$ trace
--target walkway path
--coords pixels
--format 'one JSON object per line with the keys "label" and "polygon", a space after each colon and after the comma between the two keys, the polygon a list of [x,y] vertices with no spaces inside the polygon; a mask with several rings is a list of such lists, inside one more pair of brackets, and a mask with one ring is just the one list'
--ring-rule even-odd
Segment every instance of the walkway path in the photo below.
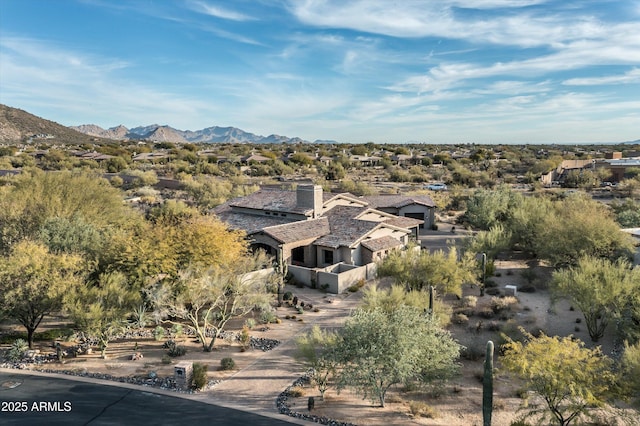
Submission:
{"label": "walkway path", "polygon": [[207,393],[206,397],[230,406],[244,406],[246,411],[264,414],[274,412],[276,399],[281,392],[304,373],[305,369],[294,359],[295,349],[295,341],[298,336],[306,332],[314,325],[318,325],[322,327],[336,327],[341,326],[350,314],[359,304],[362,298],[362,292],[332,297],[333,303],[326,303],[325,294],[316,290],[306,289],[295,289],[295,293],[301,301],[321,307],[320,313],[315,314],[311,323],[282,343],[275,349],[266,353],[252,364],[218,385],[211,391]]}

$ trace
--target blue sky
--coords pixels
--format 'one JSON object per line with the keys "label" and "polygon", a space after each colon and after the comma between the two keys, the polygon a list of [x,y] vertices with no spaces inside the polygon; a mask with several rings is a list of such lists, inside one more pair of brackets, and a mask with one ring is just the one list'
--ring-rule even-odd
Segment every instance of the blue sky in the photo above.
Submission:
{"label": "blue sky", "polygon": [[96,124],[103,127],[166,124],[187,131],[213,126],[233,126],[261,135],[278,134],[310,140],[331,138],[340,142],[513,143],[566,143],[634,140],[640,138],[640,1],[580,0],[235,0],[0,0],[0,102],[67,125]]}

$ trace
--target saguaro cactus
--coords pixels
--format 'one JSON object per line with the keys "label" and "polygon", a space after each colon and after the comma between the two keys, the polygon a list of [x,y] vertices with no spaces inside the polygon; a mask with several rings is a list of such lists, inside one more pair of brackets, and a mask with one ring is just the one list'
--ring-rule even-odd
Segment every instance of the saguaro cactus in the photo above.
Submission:
{"label": "saguaro cactus", "polygon": [[430,315],[433,315],[434,311],[434,293],[435,291],[434,286],[429,286],[429,306],[428,311]]}
{"label": "saguaro cactus", "polygon": [[488,341],[486,347],[486,355],[484,365],[483,390],[483,426],[491,426],[491,422],[493,403],[493,362],[494,344],[492,341]]}

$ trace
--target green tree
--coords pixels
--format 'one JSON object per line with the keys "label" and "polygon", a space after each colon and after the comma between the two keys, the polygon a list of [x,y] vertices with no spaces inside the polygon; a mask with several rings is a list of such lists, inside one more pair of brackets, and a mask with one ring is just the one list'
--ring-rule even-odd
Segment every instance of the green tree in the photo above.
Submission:
{"label": "green tree", "polygon": [[495,190],[477,190],[467,201],[467,210],[465,213],[465,219],[471,226],[488,231],[491,227],[508,220],[511,211],[513,207],[520,203],[522,196],[503,186]]}
{"label": "green tree", "polygon": [[576,195],[553,203],[551,210],[537,225],[535,235],[533,239],[533,251],[541,258],[547,260],[554,266],[573,265],[577,263],[578,259],[584,256],[602,257],[614,260],[620,257],[630,258],[634,248],[630,236],[620,231],[620,226],[615,222],[612,212],[603,204],[584,196]]}
{"label": "green tree", "polygon": [[65,304],[77,327],[89,336],[98,340],[100,346],[102,358],[106,358],[106,352],[110,341],[126,327],[126,319],[136,306],[140,305],[141,300],[139,291],[133,289],[124,274],[116,272],[108,274],[102,274],[97,283],[75,287],[66,297]]}
{"label": "green tree", "polygon": [[544,197],[533,197],[521,197],[518,203],[512,206],[505,225],[507,230],[511,236],[511,243],[512,247],[527,251],[531,254],[535,255],[537,237],[539,230],[540,224],[544,222],[552,212],[552,204],[550,200]]}
{"label": "green tree", "polygon": [[453,294],[461,297],[463,284],[476,282],[477,267],[473,253],[466,252],[459,261],[456,248],[451,247],[446,255],[441,249],[433,253],[423,250],[394,251],[379,263],[377,273],[379,277],[388,276],[394,278],[395,282],[404,286],[408,289],[418,290],[434,286],[440,294]]}
{"label": "green tree", "polygon": [[29,172],[25,172],[9,180],[9,184],[0,190],[0,251],[6,252],[14,244],[25,238],[34,240],[38,238],[46,222],[56,218],[76,222],[81,221],[98,229],[111,229],[125,227],[138,215],[125,205],[120,191],[112,187],[107,180],[90,174],[82,173],[74,173],[66,171],[50,173],[34,170]]}
{"label": "green tree", "polygon": [[34,333],[45,316],[63,309],[63,296],[81,283],[80,277],[83,263],[80,257],[72,255],[51,253],[46,247],[38,243],[25,240],[13,246],[10,255],[4,258],[0,258],[0,312],[6,317],[17,320],[27,331],[28,344],[32,349]]}
{"label": "green tree", "polygon": [[372,310],[357,309],[346,323],[341,333],[342,338],[337,347],[336,352],[342,368],[338,379],[338,390],[351,386],[365,398],[368,397],[384,406],[387,391],[394,385],[416,381],[427,383],[448,380],[457,370],[456,361],[459,355],[460,347],[451,337],[448,332],[440,328],[434,320],[420,309],[402,306],[389,313],[377,308]]}
{"label": "green tree", "polygon": [[94,260],[98,258],[102,249],[106,243],[105,235],[92,225],[86,222],[80,216],[76,216],[69,219],[62,217],[53,217],[46,220],[41,227],[38,237],[53,253],[76,253],[84,255],[89,259]]}
{"label": "green tree", "polygon": [[511,238],[511,233],[505,229],[505,226],[501,224],[493,225],[488,231],[481,231],[471,238],[465,243],[467,250],[473,253],[486,253],[487,257],[491,260],[495,259],[498,254],[506,249],[510,248]]}
{"label": "green tree", "polygon": [[106,161],[105,165],[107,172],[112,173],[118,173],[126,169],[128,165],[126,160],[120,156],[116,156],[111,158]]}
{"label": "green tree", "polygon": [[412,290],[408,290],[403,286],[395,284],[390,287],[385,289],[381,288],[376,285],[368,286],[363,290],[363,298],[362,309],[367,310],[371,310],[380,309],[389,314],[401,306],[407,306],[422,310],[424,312],[432,312],[436,322],[442,327],[448,326],[450,320],[452,311],[449,305],[444,303],[437,297],[431,298],[428,289]]}
{"label": "green tree", "polygon": [[614,200],[610,206],[613,210],[615,212],[616,220],[622,228],[631,228],[640,227],[640,202],[627,198],[622,201]]}
{"label": "green tree", "polygon": [[160,319],[177,325],[177,320],[184,320],[200,341],[204,351],[209,352],[213,350],[216,338],[230,320],[246,315],[257,307],[268,308],[270,295],[261,277],[246,275],[269,264],[269,260],[261,252],[252,256],[247,256],[232,263],[225,263],[216,267],[202,268],[193,267],[185,270],[176,281],[166,280],[160,281],[148,290],[156,314]]}
{"label": "green tree", "polygon": [[633,346],[625,342],[625,347],[621,365],[621,372],[620,376],[622,383],[622,389],[625,394],[633,396],[636,400],[636,402],[640,402],[640,342],[636,342]]}
{"label": "green tree", "polygon": [[302,360],[308,368],[312,369],[312,374],[311,379],[321,394],[322,400],[336,371],[338,365],[335,351],[339,340],[339,335],[335,332],[321,329],[316,324],[309,332],[301,336],[296,340],[297,350],[296,357]]}
{"label": "green tree", "polygon": [[630,297],[636,292],[640,290],[640,270],[632,269],[630,264],[624,260],[613,262],[606,259],[601,259],[590,257],[582,257],[575,266],[554,272],[552,282],[552,288],[558,293],[569,297],[572,301],[583,314],[591,339],[595,342],[601,338],[610,320],[615,317],[620,316]]}
{"label": "green tree", "polygon": [[526,336],[526,342],[509,341],[504,347],[504,354],[501,365],[525,381],[525,387],[540,396],[546,402],[546,410],[533,410],[532,414],[542,415],[544,420],[548,414],[559,426],[566,426],[579,419],[592,407],[601,407],[615,392],[616,377],[611,368],[613,362],[601,353],[600,348],[590,349],[584,347],[584,343],[570,336],[561,338],[557,336],[550,337],[543,334],[537,338],[521,330]]}

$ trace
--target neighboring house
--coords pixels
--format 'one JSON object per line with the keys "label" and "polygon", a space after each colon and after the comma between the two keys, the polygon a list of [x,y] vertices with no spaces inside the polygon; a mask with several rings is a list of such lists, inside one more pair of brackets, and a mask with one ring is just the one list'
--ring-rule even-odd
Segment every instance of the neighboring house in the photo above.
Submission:
{"label": "neighboring house", "polygon": [[98,161],[103,161],[108,160],[112,158],[114,158],[114,156],[106,154],[102,154],[95,151],[91,152],[79,152],[75,153],[75,156],[84,159]]}
{"label": "neighboring house", "polygon": [[244,164],[257,163],[266,163],[274,160],[272,160],[272,159],[258,154],[254,154],[252,153],[251,155],[245,156],[241,158],[241,162]]}
{"label": "neighboring house", "polygon": [[384,195],[370,196],[361,197],[370,207],[397,216],[420,220],[422,222],[419,227],[420,230],[431,229],[435,221],[435,204],[429,196]]}
{"label": "neighboring house", "polygon": [[141,153],[133,156],[133,161],[149,161],[151,162],[159,160],[164,160],[169,158],[169,154],[165,152],[150,152],[148,153]]}
{"label": "neighboring house", "polygon": [[[245,231],[253,247],[262,248],[289,264],[311,268],[320,268],[340,263],[359,266],[384,258],[390,251],[407,245],[412,236],[417,236],[419,226],[423,224],[423,219],[413,218],[408,210],[402,217],[373,207],[367,200],[348,194],[325,194],[320,186],[308,185],[299,185],[295,191],[262,190],[242,198],[230,201],[214,209],[215,214],[232,228]],[[379,202],[380,205],[398,205],[398,195],[387,203]],[[408,203],[393,211],[400,211],[412,203]]]}

